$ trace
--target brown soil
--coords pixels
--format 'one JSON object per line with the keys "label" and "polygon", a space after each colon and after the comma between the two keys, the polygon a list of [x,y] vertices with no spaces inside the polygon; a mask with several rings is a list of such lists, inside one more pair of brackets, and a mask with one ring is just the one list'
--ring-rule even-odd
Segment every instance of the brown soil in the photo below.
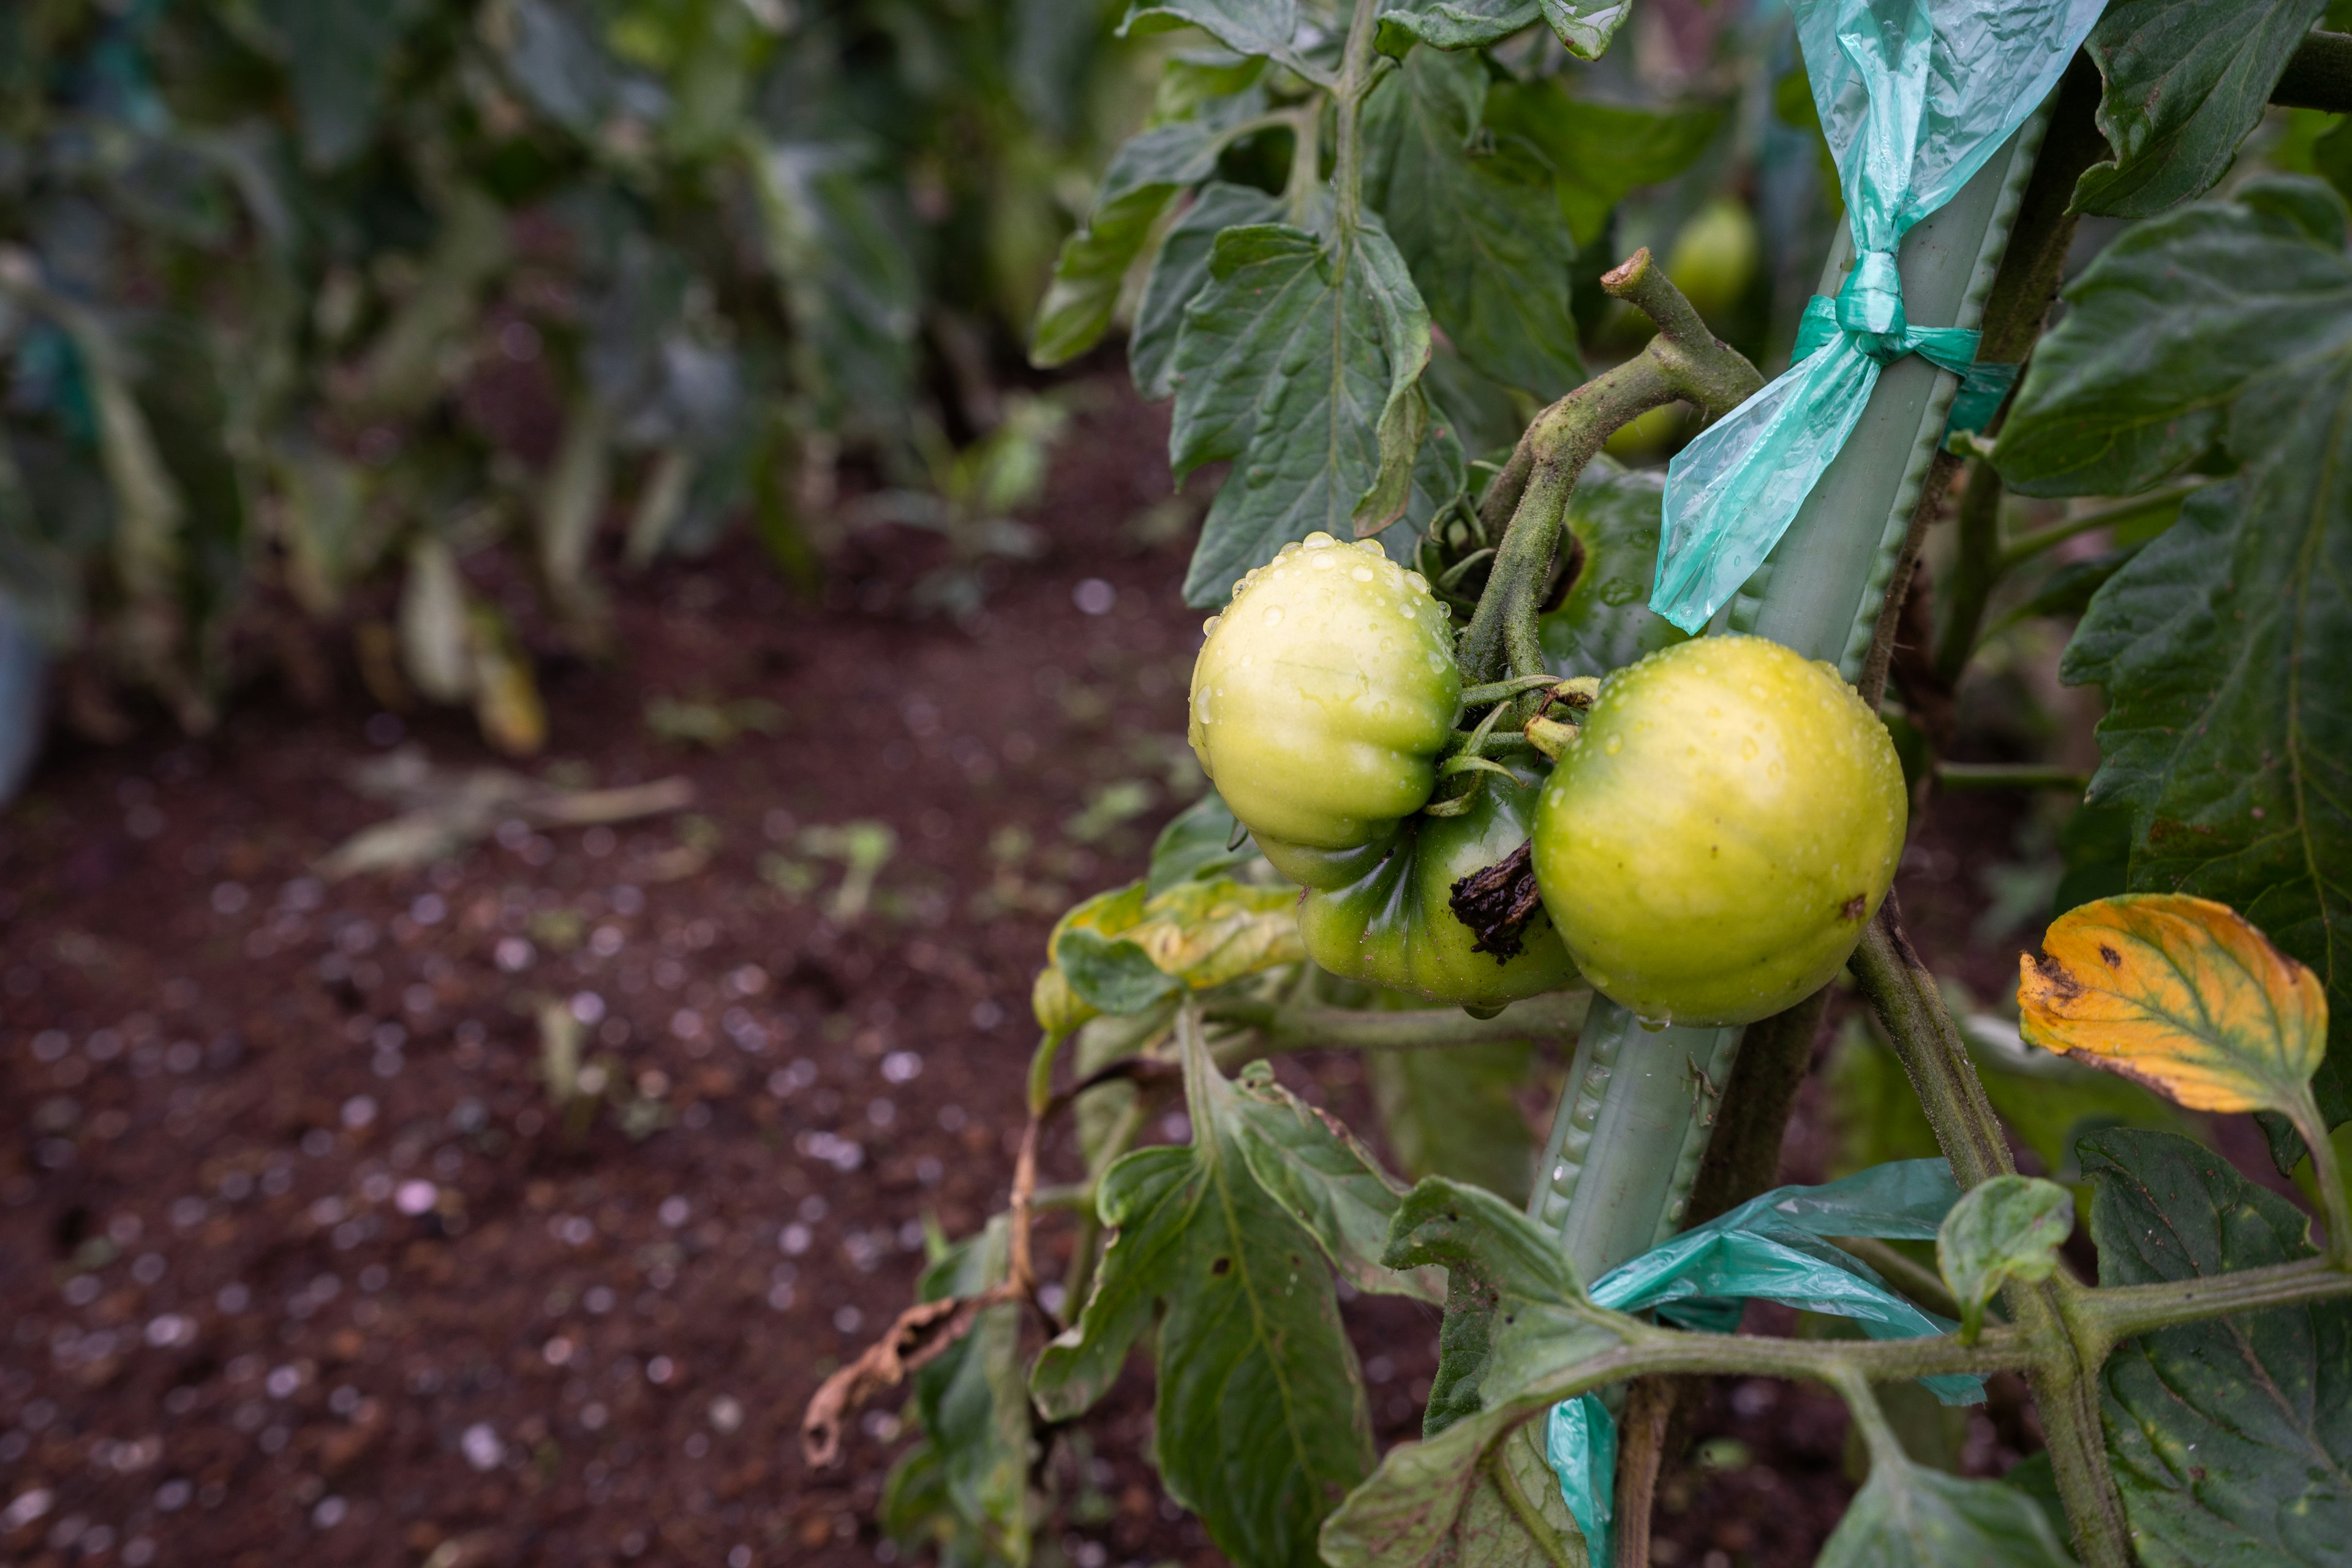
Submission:
{"label": "brown soil", "polygon": [[[161,731],[104,752],[60,743],[0,834],[0,1555],[18,1563],[268,1564],[289,1548],[336,1564],[844,1563],[894,1560],[870,1521],[896,1423],[869,1410],[834,1473],[803,1467],[795,1424],[815,1384],[909,1301],[928,1216],[960,1236],[1004,1205],[1030,1045],[1025,997],[1051,917],[1076,895],[1137,874],[1153,826],[1194,786],[1181,730],[1197,618],[1175,602],[1183,546],[1134,542],[1126,523],[1167,492],[1160,416],[1108,394],[1079,421],[1039,517],[1052,552],[1005,577],[968,627],[898,616],[916,571],[884,541],[861,544],[819,605],[797,598],[746,544],[622,587],[614,660],[551,664],[552,778],[606,786],[682,773],[698,790],[690,817],[534,834],[520,825],[429,870],[321,881],[313,862],[385,811],[345,784],[352,765],[404,742],[451,766],[489,762],[461,715],[378,715],[350,670],[324,709],[251,692],[219,732],[196,742]],[[1669,1479],[1661,1563],[1809,1563],[1847,1496],[1843,1411],[1818,1391],[1747,1384],[1716,1391],[1698,1436],[1739,1440]],[[1160,1500],[1144,1460],[1150,1388],[1139,1367],[1092,1425],[1092,1458],[1059,1461],[1074,1505],[1045,1534],[1048,1562],[1216,1561],[1197,1526]],[[1354,1301],[1383,1444],[1411,1434],[1433,1363],[1433,1310]],[[643,719],[653,699],[767,699],[782,722],[711,752],[661,743]],[[586,1115],[568,1118],[541,1080],[539,1008],[568,1006],[612,1087]],[[805,828],[881,821],[898,842],[862,916],[835,910],[842,870],[801,846]],[[1929,855],[1905,886],[1919,928],[1948,951],[1981,895]],[[1949,843],[2008,843],[2008,808],[1972,805]],[[1285,1070],[1359,1107],[1352,1062]],[[1799,1126],[1790,1173],[1818,1171],[1818,1139]],[[1118,783],[1134,816],[1100,809]]]}

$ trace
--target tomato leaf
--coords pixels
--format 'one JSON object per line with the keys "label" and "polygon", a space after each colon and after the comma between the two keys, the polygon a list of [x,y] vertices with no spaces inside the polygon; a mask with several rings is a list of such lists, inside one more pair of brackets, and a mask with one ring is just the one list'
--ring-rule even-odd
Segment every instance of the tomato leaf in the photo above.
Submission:
{"label": "tomato leaf", "polygon": [[1119,36],[1144,35],[1187,26],[1200,27],[1239,54],[1275,59],[1313,81],[1328,84],[1330,75],[1309,61],[1297,47],[1301,40],[1301,15],[1296,0],[1164,0],[1158,4],[1139,0],[1129,10],[1119,27]]}
{"label": "tomato leaf", "polygon": [[1337,1120],[1298,1100],[1275,1080],[1270,1066],[1262,1060],[1244,1068],[1235,1083],[1235,1124],[1245,1160],[1260,1186],[1313,1236],[1333,1265],[1360,1291],[1409,1296],[1436,1304],[1445,1298],[1444,1283],[1432,1271],[1394,1270],[1381,1262],[1391,1226],[1403,1192],[1381,1168],[1375,1157]]}
{"label": "tomato leaf", "polygon": [[1552,193],[1552,169],[1526,142],[1480,131],[1490,78],[1478,56],[1416,48],[1364,106],[1365,198],[1380,214],[1436,321],[1464,357],[1485,374],[1549,402],[1585,378],[1570,310],[1569,264],[1576,247]]}
{"label": "tomato leaf", "polygon": [[2243,140],[2261,121],[2289,58],[2327,6],[2325,0],[2115,0],[2084,43],[2105,81],[2096,123],[2117,156],[2087,170],[2077,182],[2073,203],[2080,211],[2129,217],[2148,216],[2204,193],[2227,174]]}
{"label": "tomato leaf", "polygon": [[1498,134],[1524,138],[1543,154],[1554,171],[1556,196],[1578,248],[1589,248],[1603,239],[1611,213],[1632,190],[1674,178],[1691,166],[1714,141],[1726,118],[1723,109],[1705,103],[1654,110],[1622,107],[1572,98],[1561,79],[1555,77],[1525,82],[1503,81],[1490,89],[1485,110],[1486,123]]}
{"label": "tomato leaf", "polygon": [[1162,972],[1141,946],[1129,940],[1108,938],[1096,931],[1082,929],[1067,931],[1055,946],[1055,959],[1070,989],[1088,1006],[1107,1015],[1127,1016],[1143,1012],[1168,996],[1182,993],[1182,982]]}
{"label": "tomato leaf", "polygon": [[[1028,1561],[1030,1543],[1027,1476],[1035,1448],[1022,1364],[1020,1305],[1008,1302],[982,1312],[968,1334],[914,1375],[915,1404],[923,1432],[936,1458],[940,1490],[957,1519],[984,1540],[995,1556],[1017,1564]],[[927,1269],[919,1286],[919,1300],[977,1296],[1005,1278],[1010,1239],[1004,1216],[998,1215],[980,1236],[966,1239]]]}
{"label": "tomato leaf", "polygon": [[1582,553],[1579,573],[1560,607],[1541,619],[1540,631],[1547,667],[1559,675],[1598,675],[1622,668],[1660,648],[1686,640],[1686,635],[1647,606],[1660,534],[1664,471],[1626,470],[1603,455],[1588,467],[1570,497],[1565,523]]}
{"label": "tomato leaf", "polygon": [[2028,1043],[2074,1057],[2146,1082],[2190,1110],[2294,1111],[2306,1103],[2306,1084],[2325,1051],[2327,1004],[2315,975],[2273,947],[2257,929],[2224,905],[2180,894],[2137,894],[2104,900],[2074,909],[2049,926],[2040,954],[2021,957],[2021,1032]]}
{"label": "tomato leaf", "polygon": [[1140,881],[1095,896],[1064,914],[1048,939],[1049,963],[1034,984],[1032,1003],[1038,1023],[1050,1035],[1065,1035],[1099,1013],[1121,1016],[1141,1013],[1187,989],[1204,990],[1304,956],[1292,910],[1296,895],[1290,888],[1244,885],[1222,878],[1181,881],[1155,895]]}
{"label": "tomato leaf", "polygon": [[1206,107],[1202,117],[1148,129],[1120,146],[1106,171],[1087,224],[1065,240],[1031,330],[1031,363],[1042,368],[1063,364],[1094,346],[1110,324],[1127,272],[1147,246],[1160,214],[1184,189],[1208,180],[1234,127],[1264,106],[1263,93],[1253,90]]}
{"label": "tomato leaf", "polygon": [[1426,403],[1414,384],[1431,352],[1428,316],[1397,248],[1370,218],[1342,243],[1279,224],[1225,230],[1217,236],[1211,259],[1211,282],[1187,308],[1173,357],[1177,392],[1170,456],[1179,479],[1203,462],[1230,458],[1235,463],[1207,516],[1183,588],[1187,604],[1204,607],[1223,604],[1242,573],[1270,561],[1283,545],[1321,530],[1340,538],[1394,521],[1409,503],[1412,466],[1427,421]]}
{"label": "tomato leaf", "polygon": [[[1329,1568],[1588,1568],[1590,1557],[1538,1442],[1537,1426],[1517,1415],[1501,1412],[1458,1424],[1441,1436],[1392,1447],[1373,1478],[1350,1495],[1324,1527],[1320,1549]],[[1525,1521],[1532,1513],[1545,1529],[1539,1541]]]}
{"label": "tomato leaf", "polygon": [[1884,1455],[1874,1456],[1869,1478],[1824,1547],[1816,1568],[2066,1568],[2073,1561],[2035,1500],[2000,1481],[1965,1479]]}
{"label": "tomato leaf", "polygon": [[1108,1392],[1135,1340],[1159,1317],[1156,1450],[1170,1495],[1201,1515],[1216,1546],[1234,1561],[1256,1564],[1315,1564],[1317,1528],[1334,1500],[1370,1470],[1373,1454],[1366,1401],[1328,1274],[1316,1256],[1316,1241],[1251,1175],[1235,1089],[1214,1070],[1195,1034],[1185,1044],[1186,1085],[1194,1138],[1191,1147],[1139,1149],[1113,1165],[1100,1184],[1100,1217],[1116,1231],[1079,1321],[1047,1346],[1032,1372],[1032,1397],[1049,1419],[1070,1419]]}
{"label": "tomato leaf", "polygon": [[1147,398],[1166,398],[1175,393],[1174,352],[1185,309],[1209,282],[1211,258],[1217,236],[1227,229],[1277,222],[1284,209],[1281,201],[1251,187],[1213,181],[1199,188],[1192,204],[1167,232],[1147,277],[1129,340],[1129,367],[1139,392]]}
{"label": "tomato leaf", "polygon": [[1496,43],[1541,19],[1578,58],[1598,59],[1632,8],[1627,0],[1441,0],[1431,3],[1401,5],[1385,12],[1381,18],[1377,41],[1381,52],[1401,57],[1418,40],[1446,50],[1481,47]]}
{"label": "tomato leaf", "polygon": [[[2338,1563],[2352,1526],[2352,1303],[2337,1300],[2218,1319],[2160,1331],[2126,1342],[2109,1356],[2102,1375],[2107,1445],[2140,1560],[2150,1568],[2208,1568],[2218,1563]],[[2186,1279],[2294,1261],[2313,1255],[2306,1218],[2286,1200],[2251,1183],[2217,1155],[2181,1136],[2116,1129],[2082,1140],[2082,1160],[2095,1186],[2089,1221],[2104,1287]]]}
{"label": "tomato leaf", "polygon": [[2352,668],[2352,468],[2345,461],[2352,399],[2352,271],[2340,199],[2317,181],[2273,179],[2245,186],[2233,203],[2201,204],[2127,231],[2068,291],[2073,309],[2038,350],[1998,447],[2003,476],[2032,493],[2110,493],[2143,489],[2220,446],[2245,467],[2238,479],[2192,495],[2173,527],[2141,551],[2096,594],[2061,667],[2065,679],[2105,686],[2110,711],[2098,729],[2105,760],[2088,795],[2094,806],[2128,808],[2133,820],[2128,887],[2201,895],[2232,904],[2328,984],[2335,1045],[2313,1088],[2328,1124],[2352,1117],[2352,889],[2341,868],[2352,861],[2352,718],[2320,672]]}
{"label": "tomato leaf", "polygon": [[1167,823],[1155,841],[1146,878],[1146,889],[1154,895],[1182,882],[1213,876],[1261,858],[1254,845],[1244,838],[1238,847],[1231,848],[1238,824],[1216,790],[1210,788],[1200,799]]}
{"label": "tomato leaf", "polygon": [[2033,1282],[2048,1279],[2056,1267],[2057,1252],[2073,1230],[2074,1195],[2053,1182],[2016,1175],[1990,1177],[1963,1195],[1943,1220],[1937,1237],[1937,1268],[1961,1307],[1961,1337],[1971,1343],[1980,1331],[1985,1306],[2008,1280]]}
{"label": "tomato leaf", "polygon": [[1517,1090],[1526,1079],[1532,1047],[1516,1041],[1475,1047],[1371,1053],[1364,1064],[1388,1142],[1407,1176],[1438,1174],[1477,1184],[1518,1204],[1526,1201],[1539,1151],[1518,1104]]}

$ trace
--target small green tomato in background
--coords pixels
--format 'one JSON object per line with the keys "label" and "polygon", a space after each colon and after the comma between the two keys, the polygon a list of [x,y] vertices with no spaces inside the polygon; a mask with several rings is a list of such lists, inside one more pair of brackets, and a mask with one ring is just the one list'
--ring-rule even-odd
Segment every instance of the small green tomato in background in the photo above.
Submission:
{"label": "small green tomato in background", "polygon": [[1345,887],[1375,865],[1395,836],[1397,822],[1417,811],[1433,794],[1435,760],[1449,739],[1462,692],[1447,613],[1421,576],[1392,564],[1373,541],[1346,546],[1318,531],[1241,581],[1226,611],[1211,619],[1192,678],[1187,739],[1220,794],[1278,871],[1307,887]]}
{"label": "small green tomato in background", "polygon": [[1507,959],[1474,950],[1475,934],[1455,915],[1449,901],[1454,884],[1509,857],[1527,838],[1541,778],[1530,770],[1515,784],[1488,774],[1471,809],[1459,816],[1416,816],[1402,826],[1390,854],[1359,881],[1333,890],[1310,890],[1299,903],[1298,927],[1308,955],[1333,974],[1440,1001],[1489,1008],[1577,984],[1577,971],[1547,916],[1538,910],[1521,933],[1521,950]]}
{"label": "small green tomato in background", "polygon": [[1612,675],[1542,791],[1533,838],[1533,864],[1544,904],[1590,984],[1646,1019],[1699,1025],[1745,1024],[1783,1009],[1826,983],[1847,958],[1889,888],[1903,847],[1908,809],[1900,763],[1883,725],[1832,668],[1760,637],[1718,635],[1663,649]]}
{"label": "small green tomato in background", "polygon": [[1738,306],[1755,277],[1761,254],[1758,225],[1747,206],[1727,197],[1708,201],[1681,227],[1667,254],[1665,264],[1668,278],[1709,324],[1720,322]]}

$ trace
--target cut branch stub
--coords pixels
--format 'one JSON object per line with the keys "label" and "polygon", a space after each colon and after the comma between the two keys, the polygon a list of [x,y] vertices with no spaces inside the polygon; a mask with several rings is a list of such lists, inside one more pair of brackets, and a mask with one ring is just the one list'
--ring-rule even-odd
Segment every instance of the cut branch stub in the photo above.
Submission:
{"label": "cut branch stub", "polygon": [[1475,933],[1473,950],[1493,954],[1500,963],[1522,952],[1524,929],[1541,906],[1533,870],[1531,842],[1524,843],[1505,860],[1454,883],[1448,901],[1456,917]]}

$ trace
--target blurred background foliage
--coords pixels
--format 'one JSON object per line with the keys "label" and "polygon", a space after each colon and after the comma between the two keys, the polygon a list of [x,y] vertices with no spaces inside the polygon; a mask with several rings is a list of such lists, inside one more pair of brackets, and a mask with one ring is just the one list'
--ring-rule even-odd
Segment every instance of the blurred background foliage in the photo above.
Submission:
{"label": "blurred background foliage", "polygon": [[845,458],[922,489],[1005,417],[996,385],[1108,135],[1127,128],[1133,50],[1111,47],[1112,9],[1055,0],[20,0],[0,14],[0,673],[46,649],[70,656],[60,682],[69,721],[101,735],[125,728],[119,693],[150,692],[201,730],[284,616],[351,623],[374,694],[473,704],[493,743],[532,752],[545,728],[509,602],[471,584],[467,558],[504,545],[530,568],[530,609],[570,646],[593,652],[603,634],[598,531],[611,521],[627,562],[709,548],[730,521],[747,517],[789,574],[813,572],[810,536]]}

